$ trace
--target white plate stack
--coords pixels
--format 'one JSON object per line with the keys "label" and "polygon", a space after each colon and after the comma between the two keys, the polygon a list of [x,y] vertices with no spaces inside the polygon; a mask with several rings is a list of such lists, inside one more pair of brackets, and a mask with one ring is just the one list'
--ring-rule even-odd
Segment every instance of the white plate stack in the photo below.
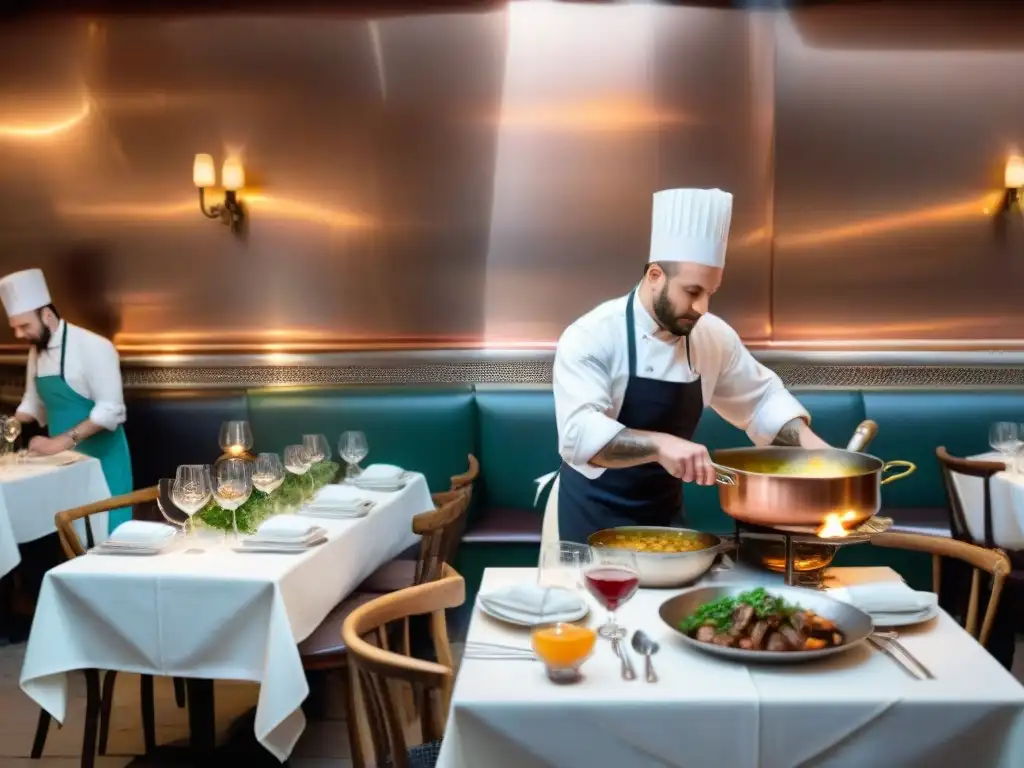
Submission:
{"label": "white plate stack", "polygon": [[299,514],[304,517],[312,517],[330,519],[348,519],[365,517],[375,506],[375,502],[360,497],[354,493],[351,487],[340,485],[328,485],[321,489],[313,500],[308,503],[300,510]]}
{"label": "white plate stack", "polygon": [[881,582],[827,590],[829,596],[855,606],[870,615],[876,627],[892,627],[907,626],[924,622],[936,616],[939,610],[938,597],[935,593],[914,590],[902,582]]}
{"label": "white plate stack", "polygon": [[161,553],[171,544],[178,532],[178,528],[162,523],[134,520],[129,520],[119,525],[106,540],[89,551],[93,554],[135,555],[136,556],[153,555]]}
{"label": "white plate stack", "polygon": [[477,603],[481,610],[493,618],[509,623],[524,626],[536,626],[560,622],[575,622],[587,615],[589,606],[579,593],[568,589],[543,587],[534,583],[525,583],[502,588],[486,594],[478,594]]}
{"label": "white plate stack", "polygon": [[327,542],[326,530],[294,515],[280,515],[269,519],[262,523],[254,535],[243,540],[234,550],[238,552],[251,553],[267,553],[290,554],[301,553]]}
{"label": "white plate stack", "polygon": [[387,492],[391,492],[403,489],[410,478],[410,473],[395,465],[381,464],[375,464],[366,468],[350,482],[359,489]]}

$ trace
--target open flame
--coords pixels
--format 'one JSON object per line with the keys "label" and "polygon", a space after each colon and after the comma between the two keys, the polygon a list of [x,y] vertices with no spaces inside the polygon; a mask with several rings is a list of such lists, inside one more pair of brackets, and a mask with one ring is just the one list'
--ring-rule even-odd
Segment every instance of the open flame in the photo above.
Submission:
{"label": "open flame", "polygon": [[837,513],[831,513],[826,515],[824,523],[817,532],[817,536],[821,538],[841,538],[849,535],[846,524],[856,520],[858,516],[856,512],[851,511],[847,511],[841,514]]}

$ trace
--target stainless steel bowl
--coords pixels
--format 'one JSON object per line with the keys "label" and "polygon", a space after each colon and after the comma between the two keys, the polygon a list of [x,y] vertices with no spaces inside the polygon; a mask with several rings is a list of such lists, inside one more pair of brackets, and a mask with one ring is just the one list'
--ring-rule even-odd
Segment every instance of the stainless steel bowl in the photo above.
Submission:
{"label": "stainless steel bowl", "polygon": [[609,548],[606,542],[614,535],[624,533],[655,535],[666,534],[695,539],[702,545],[700,549],[685,552],[671,553],[642,552],[634,550],[640,579],[638,586],[648,588],[679,587],[696,581],[709,570],[718,554],[732,547],[732,542],[726,542],[715,535],[691,529],[649,526],[625,526],[598,531],[589,537],[588,544],[593,547]]}
{"label": "stainless steel bowl", "polygon": [[846,639],[843,645],[819,650],[783,652],[775,651],[759,651],[725,647],[697,641],[680,629],[681,623],[706,603],[728,596],[734,597],[759,585],[726,585],[695,588],[667,600],[661,606],[659,612],[663,621],[682,637],[685,643],[703,652],[744,662],[765,663],[792,663],[809,661],[845,652],[865,641],[874,631],[873,619],[868,614],[855,607],[811,590],[778,586],[765,587],[768,592],[789,602],[810,610],[835,623]]}

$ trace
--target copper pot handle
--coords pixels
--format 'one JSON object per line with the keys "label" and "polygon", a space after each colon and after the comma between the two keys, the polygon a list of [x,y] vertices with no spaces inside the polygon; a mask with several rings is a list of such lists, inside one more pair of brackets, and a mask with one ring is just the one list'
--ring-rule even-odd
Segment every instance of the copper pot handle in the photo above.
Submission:
{"label": "copper pot handle", "polygon": [[738,483],[738,475],[732,470],[719,464],[711,463],[716,473],[716,483],[727,486],[736,486]]}
{"label": "copper pot handle", "polygon": [[906,477],[914,473],[917,467],[914,463],[907,461],[900,461],[898,460],[885,463],[881,470],[882,474],[894,468],[902,467],[906,468],[902,472],[885,478],[881,480],[880,485],[884,485]]}

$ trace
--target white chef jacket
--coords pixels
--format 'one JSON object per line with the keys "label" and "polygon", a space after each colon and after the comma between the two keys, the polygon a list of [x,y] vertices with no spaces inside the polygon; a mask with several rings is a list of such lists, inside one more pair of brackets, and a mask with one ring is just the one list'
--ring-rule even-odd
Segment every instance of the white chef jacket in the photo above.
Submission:
{"label": "white chef jacket", "polygon": [[[111,432],[126,420],[119,356],[115,347],[111,341],[90,331],[72,324],[67,324],[67,342],[65,356],[65,379],[71,389],[95,403],[88,419]],[[26,387],[23,399],[17,410],[32,416],[43,426],[47,424],[46,409],[36,387],[36,376],[60,375],[61,350],[65,321],[61,320],[56,331],[52,333],[47,349],[41,353],[33,346],[29,351],[26,373]]]}
{"label": "white chef jacket", "polygon": [[[769,445],[788,421],[801,416],[810,424],[810,414],[787,390],[777,375],[754,359],[731,326],[713,314],[705,314],[689,334],[695,374],[687,361],[685,340],[661,329],[637,298],[634,302],[637,376],[663,381],[692,382],[700,375],[704,402],[730,423],[745,431],[756,445]],[[587,463],[625,427],[617,420],[625,395],[629,374],[626,322],[626,296],[605,302],[570,325],[558,341],[553,372],[553,384],[560,455],[564,461],[590,479],[600,476],[605,469]]]}

